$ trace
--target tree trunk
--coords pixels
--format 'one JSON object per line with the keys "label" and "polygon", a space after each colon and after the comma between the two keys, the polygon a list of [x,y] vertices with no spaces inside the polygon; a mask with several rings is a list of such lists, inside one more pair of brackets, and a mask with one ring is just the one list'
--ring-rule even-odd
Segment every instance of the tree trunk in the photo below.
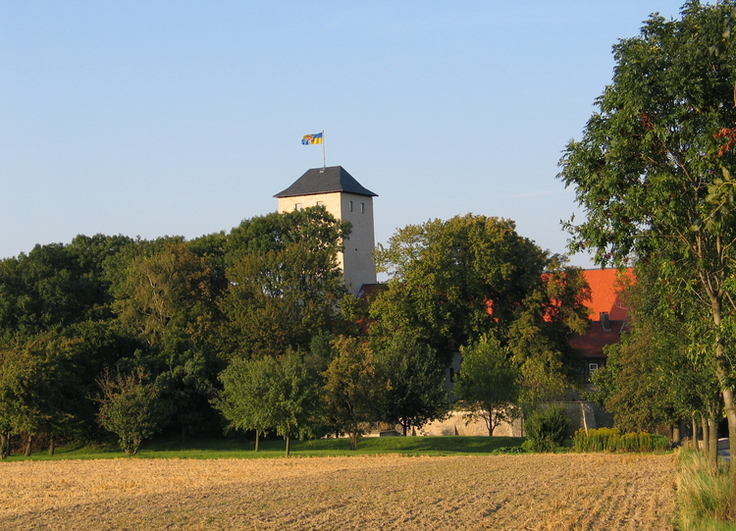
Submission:
{"label": "tree trunk", "polygon": [[[725,354],[723,340],[720,331],[722,326],[721,315],[722,304],[721,299],[711,292],[710,297],[712,318],[716,329],[715,349],[716,375],[721,389],[726,418],[728,423],[729,439],[729,449],[736,449],[736,405],[734,401],[734,394],[729,377],[730,371],[730,363]],[[729,500],[729,520],[736,520],[736,459],[731,458],[729,469],[730,489]]]}
{"label": "tree trunk", "polygon": [[259,430],[256,430],[255,441],[255,446],[254,451],[257,452],[259,451],[259,443],[260,441]]}
{"label": "tree trunk", "polygon": [[24,454],[27,457],[31,455],[32,451],[32,449],[33,435],[29,433],[27,436]]}
{"label": "tree trunk", "polygon": [[[725,407],[725,411],[728,423],[729,439],[729,448],[736,449],[736,408],[734,402],[734,394],[732,389],[724,389],[722,392]],[[730,491],[729,518],[736,521],[736,459],[732,458],[730,461],[729,471],[730,481]]]}
{"label": "tree trunk", "polygon": [[708,418],[709,435],[708,442],[708,455],[713,465],[714,473],[717,471],[717,443],[718,439],[717,428],[717,424],[712,414]]}
{"label": "tree trunk", "polygon": [[356,450],[357,448],[358,433],[357,430],[353,430],[350,434],[350,450]]}
{"label": "tree trunk", "polygon": [[287,434],[284,438],[285,440],[285,456],[288,457],[290,456],[290,438]]}
{"label": "tree trunk", "polygon": [[49,442],[48,455],[54,455],[55,451],[55,438],[54,433],[50,433],[49,436]]}
{"label": "tree trunk", "polygon": [[10,436],[11,438],[10,430],[6,430],[0,434],[0,459],[6,459],[10,454]]}
{"label": "tree trunk", "polygon": [[693,413],[690,420],[691,430],[690,445],[690,449],[694,450],[697,449],[697,443],[698,429],[695,415]]}
{"label": "tree trunk", "polygon": [[675,445],[679,445],[681,441],[681,437],[680,428],[679,426],[674,426],[672,430],[672,443]]}
{"label": "tree trunk", "polygon": [[706,417],[702,414],[700,420],[701,421],[702,437],[703,440],[702,451],[705,455],[708,455],[709,441],[710,437],[709,436],[709,426]]}

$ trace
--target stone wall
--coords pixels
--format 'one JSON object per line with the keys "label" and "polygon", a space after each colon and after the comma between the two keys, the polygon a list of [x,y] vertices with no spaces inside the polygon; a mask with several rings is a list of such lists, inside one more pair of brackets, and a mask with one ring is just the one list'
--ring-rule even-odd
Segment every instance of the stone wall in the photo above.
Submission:
{"label": "stone wall", "polygon": [[[421,429],[417,431],[417,435],[434,436],[456,435],[467,436],[487,436],[488,432],[484,422],[475,420],[468,423],[465,418],[465,413],[461,411],[453,411],[448,418],[442,421],[435,421],[424,425]],[[510,423],[501,423],[494,431],[494,436],[512,436],[517,437],[521,436],[522,428],[522,421],[518,419]]]}
{"label": "stone wall", "polygon": [[[488,436],[487,429],[483,421],[474,420],[470,422],[466,422],[465,411],[453,411],[445,420],[431,422],[424,425],[420,430],[416,430],[416,435],[425,436],[450,436],[454,435],[469,436]],[[603,410],[594,402],[580,401],[571,401],[560,403],[565,407],[570,424],[568,433],[571,437],[578,429],[594,429],[604,427],[613,427],[612,416],[607,412]],[[501,423],[494,431],[494,436],[503,436],[520,437],[524,436],[523,419],[517,419],[510,423]]]}

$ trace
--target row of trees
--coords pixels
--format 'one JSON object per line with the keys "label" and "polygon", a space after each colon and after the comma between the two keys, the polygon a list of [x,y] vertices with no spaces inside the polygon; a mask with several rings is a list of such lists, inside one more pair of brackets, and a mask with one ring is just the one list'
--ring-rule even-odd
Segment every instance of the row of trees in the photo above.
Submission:
{"label": "row of trees", "polygon": [[[144,438],[159,430],[176,431],[182,438],[198,433],[221,434],[223,427],[281,434],[287,439],[336,432],[350,433],[354,444],[366,422],[383,421],[400,425],[405,432],[446,412],[445,368],[460,349],[468,360],[458,380],[457,396],[470,410],[486,416],[490,433],[503,415],[513,415],[510,402],[530,404],[560,396],[576,371],[567,338],[585,327],[585,288],[581,275],[518,234],[510,220],[470,215],[403,228],[376,254],[379,267],[391,277],[371,301],[357,300],[346,292],[335,256],[349,230],[320,207],[247,219],[230,232],[213,234],[189,241],[173,236],[150,241],[119,236],[78,236],[69,244],[38,245],[30,253],[0,261],[0,431],[2,455],[7,455],[13,435],[24,434],[28,452],[34,437],[43,434],[53,447],[58,438],[100,439],[104,429],[118,434],[125,451],[133,452]],[[485,383],[471,383],[471,377],[484,375]],[[498,396],[478,394],[490,386]]]}
{"label": "row of trees", "polygon": [[[596,102],[599,110],[587,121],[582,140],[569,143],[562,159],[560,178],[574,189],[587,217],[581,224],[569,223],[574,249],[593,249],[598,263],[636,264],[640,286],[633,295],[635,330],[621,346],[612,351],[609,367],[599,376],[607,404],[616,410],[621,422],[632,427],[685,419],[696,413],[712,420],[727,417],[731,449],[736,448],[736,404],[734,400],[734,325],[736,314],[736,213],[734,206],[735,130],[736,42],[733,38],[736,2],[725,0],[712,5],[693,1],[685,2],[680,20],[667,20],[655,14],[646,21],[639,36],[621,40],[614,48],[616,63],[613,80]],[[736,460],[731,461],[731,516],[736,519]]]}
{"label": "row of trees", "polygon": [[285,439],[288,456],[290,436],[317,437],[330,433],[348,432],[352,450],[357,447],[358,437],[367,426],[378,421],[391,425],[401,425],[405,436],[410,428],[420,428],[425,422],[441,418],[448,409],[448,403],[444,369],[429,348],[403,335],[397,335],[383,350],[375,351],[359,338],[342,337],[332,342],[329,360],[302,356],[292,351],[276,359],[269,357],[247,360],[235,360],[220,376],[224,388],[215,405],[235,428],[255,431],[258,450],[258,435],[273,430]]}

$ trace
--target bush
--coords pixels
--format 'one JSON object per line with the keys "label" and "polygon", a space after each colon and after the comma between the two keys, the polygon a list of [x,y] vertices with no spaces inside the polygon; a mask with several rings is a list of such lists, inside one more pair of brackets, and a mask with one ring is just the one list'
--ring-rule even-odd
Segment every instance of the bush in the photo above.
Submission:
{"label": "bush", "polygon": [[625,452],[642,452],[663,451],[669,449],[669,441],[665,436],[643,432],[633,432],[621,434],[619,428],[600,428],[586,431],[582,429],[576,432],[573,439],[573,445],[576,452],[601,452],[605,451],[614,452],[618,451]]}
{"label": "bush", "polygon": [[563,406],[556,405],[533,411],[526,420],[525,427],[527,439],[522,446],[525,450],[535,452],[550,452],[554,451],[564,444],[569,423],[566,410]]}

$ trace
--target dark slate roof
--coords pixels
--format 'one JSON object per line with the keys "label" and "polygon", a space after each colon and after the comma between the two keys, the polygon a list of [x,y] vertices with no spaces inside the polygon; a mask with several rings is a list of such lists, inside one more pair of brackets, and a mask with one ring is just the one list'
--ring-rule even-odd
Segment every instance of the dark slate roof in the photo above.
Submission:
{"label": "dark slate roof", "polygon": [[337,192],[343,192],[374,197],[378,195],[364,187],[353,178],[345,169],[340,166],[320,168],[311,169],[306,172],[289,187],[274,196],[275,198]]}

